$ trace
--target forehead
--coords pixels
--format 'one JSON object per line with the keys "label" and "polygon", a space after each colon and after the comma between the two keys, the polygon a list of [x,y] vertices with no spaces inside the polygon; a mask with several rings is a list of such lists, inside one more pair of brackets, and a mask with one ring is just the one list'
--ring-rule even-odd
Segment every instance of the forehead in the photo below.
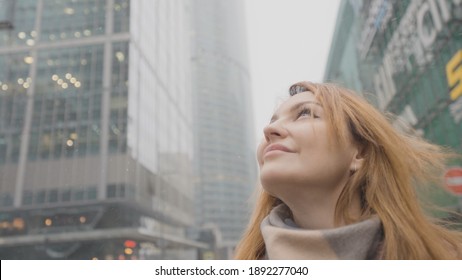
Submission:
{"label": "forehead", "polygon": [[312,102],[321,105],[318,100],[312,92],[306,91],[305,92],[301,92],[294,95],[290,97],[280,105],[276,111],[276,113],[282,113],[291,109],[292,107],[301,103],[308,102]]}

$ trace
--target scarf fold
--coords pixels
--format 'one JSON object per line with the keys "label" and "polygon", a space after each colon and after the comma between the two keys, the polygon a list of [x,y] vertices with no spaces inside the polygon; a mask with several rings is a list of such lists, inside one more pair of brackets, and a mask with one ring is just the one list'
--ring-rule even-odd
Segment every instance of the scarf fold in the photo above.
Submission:
{"label": "scarf fold", "polygon": [[380,257],[380,246],[383,236],[380,220],[376,217],[353,224],[336,228],[323,230],[310,230],[297,227],[291,218],[290,209],[284,204],[280,204],[274,208],[266,218],[262,221],[260,228],[263,236],[266,249],[266,259],[309,259],[313,260],[340,259],[353,259],[357,260],[366,259],[376,259]]}

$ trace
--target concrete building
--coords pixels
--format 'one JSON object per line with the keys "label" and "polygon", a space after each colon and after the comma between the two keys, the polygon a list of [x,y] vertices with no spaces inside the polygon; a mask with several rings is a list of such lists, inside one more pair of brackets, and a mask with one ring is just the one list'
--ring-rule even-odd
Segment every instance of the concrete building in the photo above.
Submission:
{"label": "concrete building", "polygon": [[[338,15],[335,33],[324,78],[327,81],[333,81],[365,93],[377,106],[380,110],[393,113],[396,117],[394,125],[400,129],[421,135],[435,143],[449,147],[462,154],[462,78],[460,65],[462,61],[462,2],[457,0],[431,0],[409,1],[376,0],[372,1],[352,0],[343,0]],[[457,206],[457,198],[442,190],[429,195],[430,200],[442,206]],[[462,162],[454,161],[449,165],[462,166]]]}
{"label": "concrete building", "polygon": [[192,24],[193,28],[192,42],[193,76],[193,93],[195,105],[194,129],[196,137],[195,157],[196,177],[196,195],[198,224],[207,226],[216,225],[221,232],[223,246],[232,248],[240,237],[249,219],[249,198],[255,186],[256,174],[255,146],[249,72],[248,67],[244,5],[243,1],[211,0],[193,0]]}
{"label": "concrete building", "polygon": [[206,248],[205,244],[189,239],[185,230],[194,224],[194,201],[192,160],[193,134],[191,99],[190,7],[189,2],[180,0],[133,1],[125,0],[63,0],[13,1],[0,1],[0,259],[82,259],[193,258],[189,251],[199,248]]}

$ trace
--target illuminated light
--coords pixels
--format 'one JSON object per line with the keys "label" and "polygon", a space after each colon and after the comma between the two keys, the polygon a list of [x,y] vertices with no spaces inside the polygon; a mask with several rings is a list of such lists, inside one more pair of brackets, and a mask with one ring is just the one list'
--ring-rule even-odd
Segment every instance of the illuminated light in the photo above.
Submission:
{"label": "illuminated light", "polygon": [[26,82],[26,83],[23,84],[23,87],[26,89],[30,87],[30,84]]}
{"label": "illuminated light", "polygon": [[130,248],[125,248],[124,251],[125,254],[129,255],[133,254],[133,250]]}
{"label": "illuminated light", "polygon": [[66,83],[64,83],[61,85],[63,89],[67,89],[68,88],[68,84]]}
{"label": "illuminated light", "polygon": [[117,51],[115,55],[117,59],[120,63],[121,62],[125,60],[125,58],[124,53],[119,51],[118,53]]}
{"label": "illuminated light", "polygon": [[8,85],[4,84],[3,84],[1,88],[3,89],[1,90],[6,90],[4,91],[8,90]]}
{"label": "illuminated light", "polygon": [[76,38],[80,38],[81,37],[81,33],[77,31],[77,32],[74,33],[74,35]]}
{"label": "illuminated light", "polygon": [[78,88],[82,85],[81,84],[78,80],[77,83],[76,81],[74,85],[77,89]]}
{"label": "illuminated light", "polygon": [[130,240],[125,240],[124,245],[124,247],[132,248],[136,247],[137,244],[136,241]]}
{"label": "illuminated light", "polygon": [[69,73],[66,73],[65,77],[67,78],[65,79],[69,79],[73,76]]}
{"label": "illuminated light", "polygon": [[58,79],[57,81],[58,85],[62,85],[64,81],[62,79]]}
{"label": "illuminated light", "polygon": [[28,39],[26,42],[27,45],[30,46],[34,46],[35,44],[35,40],[31,39]]}
{"label": "illuminated light", "polygon": [[33,57],[29,56],[25,56],[27,57],[24,57],[24,62],[27,64],[32,64],[34,60]]}
{"label": "illuminated light", "polygon": [[20,84],[20,85],[24,83],[24,79],[20,78],[17,80],[18,84]]}
{"label": "illuminated light", "polygon": [[73,84],[78,80],[74,77],[72,77],[70,80],[71,83]]}
{"label": "illuminated light", "polygon": [[79,223],[83,223],[82,224],[86,222],[86,217],[84,216],[80,216],[79,221],[81,222]]}
{"label": "illuminated light", "polygon": [[25,39],[26,37],[26,33],[24,32],[20,32],[19,31],[18,36],[20,39]]}
{"label": "illuminated light", "polygon": [[92,260],[98,260],[98,258],[96,257],[92,257]]}
{"label": "illuminated light", "polygon": [[20,229],[20,230],[25,228],[25,223],[23,219],[21,218],[14,218],[13,222],[12,224],[14,228]]}
{"label": "illuminated light", "polygon": [[67,7],[65,8],[64,9],[64,13],[69,15],[73,15],[75,12],[76,11],[72,8]]}
{"label": "illuminated light", "polygon": [[66,145],[70,147],[72,147],[74,145],[74,141],[70,139],[68,141],[67,139]]}
{"label": "illuminated light", "polygon": [[90,36],[91,35],[91,31],[88,29],[87,29],[83,31],[83,34],[86,36]]}
{"label": "illuminated light", "polygon": [[[70,139],[74,140],[78,139],[78,134],[76,132],[72,132],[69,137],[70,137]],[[81,216],[81,218],[83,217],[85,216]]]}
{"label": "illuminated light", "polygon": [[52,79],[53,81],[57,81],[59,78],[59,76],[55,74],[53,76],[52,74]]}
{"label": "illuminated light", "polygon": [[35,37],[34,38],[37,36],[37,32],[34,30],[30,32],[31,37]]}
{"label": "illuminated light", "polygon": [[53,41],[56,39],[56,35],[52,34],[50,36],[49,34],[49,39]]}
{"label": "illuminated light", "polygon": [[45,219],[44,224],[47,226],[51,226],[52,224],[52,220],[50,218],[46,218],[48,219]]}

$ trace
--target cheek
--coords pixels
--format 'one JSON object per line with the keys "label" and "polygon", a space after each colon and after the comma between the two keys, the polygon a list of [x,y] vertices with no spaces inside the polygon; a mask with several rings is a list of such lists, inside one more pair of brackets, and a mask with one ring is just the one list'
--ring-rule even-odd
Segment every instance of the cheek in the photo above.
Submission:
{"label": "cheek", "polygon": [[338,177],[342,177],[346,174],[349,174],[349,167],[354,154],[348,147],[331,146],[326,138],[324,142],[318,142],[316,146],[312,146],[313,149],[305,149],[304,152],[300,158],[300,164],[306,167],[306,172],[307,176],[312,176],[318,178],[325,178],[326,180],[333,179],[337,179]]}
{"label": "cheek", "polygon": [[263,155],[263,151],[266,146],[266,141],[263,139],[258,146],[257,150],[257,154],[256,155],[259,166],[261,167],[263,163],[262,157]]}

